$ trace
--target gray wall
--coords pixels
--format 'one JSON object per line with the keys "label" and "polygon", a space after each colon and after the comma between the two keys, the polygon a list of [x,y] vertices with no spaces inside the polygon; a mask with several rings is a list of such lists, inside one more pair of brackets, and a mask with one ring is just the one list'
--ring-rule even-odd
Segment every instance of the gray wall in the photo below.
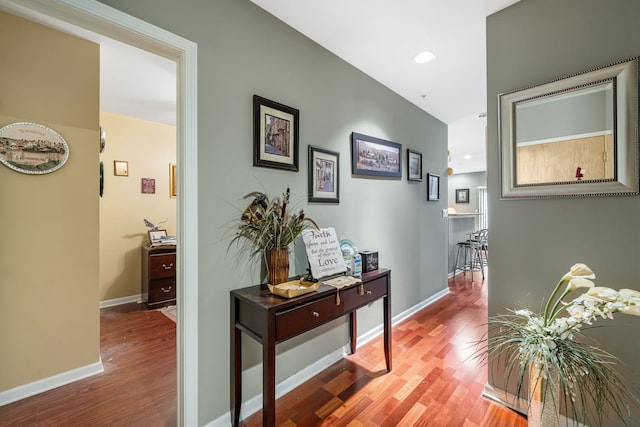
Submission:
{"label": "gray wall", "polygon": [[[199,155],[199,275],[199,345],[200,423],[204,424],[228,412],[229,320],[228,291],[259,282],[259,267],[226,254],[225,225],[245,207],[241,197],[253,190],[263,190],[275,196],[291,186],[292,200],[322,226],[334,226],[338,235],[350,238],[362,249],[379,250],[381,266],[392,269],[392,314],[397,315],[446,287],[446,223],[441,214],[447,200],[426,203],[426,181],[408,184],[405,172],[401,180],[362,179],[352,177],[350,171],[350,134],[354,131],[401,143],[404,149],[411,148],[423,153],[424,171],[446,176],[447,158],[447,126],[430,116],[246,0],[184,1],[153,1],[103,0],[106,4],[198,43]],[[296,173],[252,166],[252,97],[254,93],[300,110],[300,171]],[[277,378],[279,382],[346,344],[348,335],[345,320],[336,320],[328,326],[278,346]],[[340,205],[306,204],[308,144],[340,152]],[[261,391],[261,348],[250,339],[245,339],[244,398],[251,398]],[[361,334],[382,323],[381,305],[377,302],[372,308],[360,310],[358,325]],[[441,190],[446,194],[446,179]]]}
{"label": "gray wall", "polygon": [[524,102],[516,106],[517,114],[516,143],[534,142],[542,139],[562,137],[566,138],[576,135],[593,132],[611,131],[613,119],[613,84],[609,82],[607,88],[595,92],[587,90],[587,93],[567,97],[567,95],[558,95],[543,102],[534,101],[529,103]]}
{"label": "gray wall", "polygon": [[[640,289],[640,272],[637,267],[640,260],[640,197],[612,197],[538,200],[499,200],[500,188],[498,163],[497,95],[636,56],[640,54],[640,27],[637,22],[640,12],[640,2],[633,0],[604,1],[600,0],[523,0],[489,17],[487,21],[488,93],[488,178],[491,242],[491,283],[489,289],[489,314],[505,313],[505,308],[517,308],[524,304],[536,310],[560,277],[574,262],[583,262],[590,266],[598,276],[597,283],[615,288],[627,287]],[[630,375],[637,383],[640,372],[640,340],[628,338],[639,334],[640,319],[619,314],[614,321],[601,321],[599,325],[608,327],[588,331],[588,335],[597,339],[605,349],[616,355],[629,366]],[[499,389],[503,384],[498,369],[490,380]],[[622,425],[616,420],[604,422],[608,426]],[[633,419],[640,420],[640,412],[635,407]]]}
{"label": "gray wall", "polygon": [[[487,186],[487,172],[474,172],[472,173],[468,173],[454,174],[448,177],[448,207],[452,207],[456,209],[457,213],[475,213],[478,209],[478,187]],[[469,203],[464,204],[456,203],[456,196],[455,198],[456,189],[469,189]]]}

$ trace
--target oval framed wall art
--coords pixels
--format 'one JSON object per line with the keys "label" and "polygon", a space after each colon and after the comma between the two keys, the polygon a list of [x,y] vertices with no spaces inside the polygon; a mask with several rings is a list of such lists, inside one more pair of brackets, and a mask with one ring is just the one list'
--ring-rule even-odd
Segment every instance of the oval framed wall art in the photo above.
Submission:
{"label": "oval framed wall art", "polygon": [[18,172],[28,174],[45,174],[53,172],[61,168],[68,161],[69,151],[69,146],[62,136],[52,129],[40,124],[25,122],[15,122],[0,128],[0,161],[6,166]]}

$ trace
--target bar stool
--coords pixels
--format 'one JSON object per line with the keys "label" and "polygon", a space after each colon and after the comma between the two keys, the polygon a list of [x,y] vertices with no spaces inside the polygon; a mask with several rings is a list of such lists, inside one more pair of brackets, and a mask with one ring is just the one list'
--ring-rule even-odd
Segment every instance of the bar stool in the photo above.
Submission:
{"label": "bar stool", "polygon": [[[460,270],[462,271],[465,278],[468,270],[471,274],[473,284],[473,272],[479,270],[482,274],[483,280],[485,277],[484,272],[484,268],[486,264],[486,260],[484,254],[484,247],[487,241],[488,230],[485,229],[468,234],[470,238],[463,242],[456,243],[457,249],[454,271],[454,275]],[[463,264],[458,263],[462,254],[463,260]]]}
{"label": "bar stool", "polygon": [[[466,278],[466,271],[469,270],[471,271],[470,266],[471,266],[467,259],[471,259],[472,252],[471,245],[469,241],[465,241],[456,243],[457,249],[455,261],[454,271],[453,273],[455,277],[459,270],[463,270],[463,274]],[[463,262],[461,265],[459,262],[462,253],[463,258]]]}

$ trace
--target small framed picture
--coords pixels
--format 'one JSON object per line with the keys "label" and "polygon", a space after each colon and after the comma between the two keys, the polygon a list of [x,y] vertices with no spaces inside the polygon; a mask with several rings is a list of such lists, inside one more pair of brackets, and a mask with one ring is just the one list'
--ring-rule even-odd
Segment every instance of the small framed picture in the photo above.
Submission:
{"label": "small framed picture", "polygon": [[388,177],[391,178],[402,178],[402,148],[401,144],[353,132],[352,135],[352,175]]}
{"label": "small framed picture", "polygon": [[253,166],[275,168],[298,172],[299,123],[299,110],[255,95],[253,97],[254,133]]}
{"label": "small framed picture", "polygon": [[469,203],[469,189],[456,189],[456,203]]}
{"label": "small framed picture", "polygon": [[167,231],[164,229],[161,229],[157,230],[149,230],[148,233],[150,243],[157,243],[161,241],[161,239],[167,237]]}
{"label": "small framed picture", "polygon": [[438,175],[427,173],[427,201],[438,201],[440,198],[440,185],[439,187],[440,180],[440,176]]}
{"label": "small framed picture", "polygon": [[141,193],[144,194],[155,194],[155,179],[153,178],[141,178]]}
{"label": "small framed picture", "polygon": [[407,175],[408,181],[422,181],[422,153],[409,149],[407,149]]}
{"label": "small framed picture", "polygon": [[169,167],[169,197],[172,198],[176,198],[177,194],[177,181],[176,168],[176,164],[170,162]]}
{"label": "small framed picture", "polygon": [[339,153],[313,146],[309,146],[308,153],[308,168],[309,172],[308,181],[308,202],[313,203],[339,203]]}
{"label": "small framed picture", "polygon": [[128,161],[114,160],[114,175],[117,176],[128,176]]}

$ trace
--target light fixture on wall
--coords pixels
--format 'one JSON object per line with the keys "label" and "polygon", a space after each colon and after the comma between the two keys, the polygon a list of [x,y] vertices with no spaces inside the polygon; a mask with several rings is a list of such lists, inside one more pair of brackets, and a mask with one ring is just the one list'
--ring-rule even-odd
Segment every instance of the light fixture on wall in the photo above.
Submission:
{"label": "light fixture on wall", "polygon": [[[453,169],[449,166],[447,170],[447,175],[450,176],[454,173]],[[451,164],[452,160],[451,154],[449,150],[448,153],[448,161],[449,165]]]}

